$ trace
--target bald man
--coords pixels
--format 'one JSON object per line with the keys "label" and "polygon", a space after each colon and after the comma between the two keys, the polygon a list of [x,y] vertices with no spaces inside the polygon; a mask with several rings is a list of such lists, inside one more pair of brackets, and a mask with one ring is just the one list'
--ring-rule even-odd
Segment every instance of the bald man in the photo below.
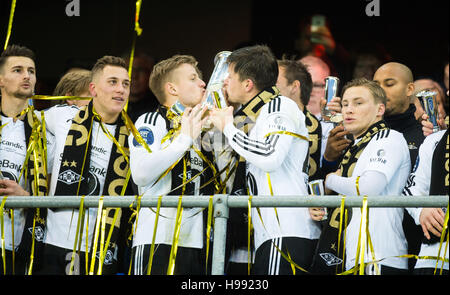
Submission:
{"label": "bald man", "polygon": [[402,64],[394,62],[390,62],[383,65],[375,72],[373,80],[378,83],[385,90],[387,97],[387,101],[385,119],[389,126],[393,129],[402,133],[407,141],[410,153],[411,162],[411,166],[414,167],[418,152],[418,148],[424,139],[420,123],[416,119],[414,114],[416,110],[415,105],[410,102],[410,98],[414,93],[414,84],[413,75],[410,69],[406,66]]}
{"label": "bald man", "polygon": [[[415,166],[416,159],[418,155],[418,150],[425,138],[422,131],[422,126],[416,119],[415,114],[416,108],[414,104],[410,102],[410,98],[414,93],[415,88],[414,85],[413,75],[410,69],[405,65],[394,62],[389,62],[378,68],[374,75],[373,80],[378,83],[385,90],[387,98],[386,112],[384,118],[390,128],[402,133],[408,145],[411,163],[411,167]],[[420,227],[416,225],[409,213],[405,210],[404,219],[402,224],[408,244],[408,253],[417,255],[420,249],[422,234]],[[409,270],[412,271],[416,261],[413,259],[409,259]],[[412,178],[407,181],[413,181]]]}
{"label": "bald man", "polygon": [[320,119],[321,115],[320,101],[324,96],[325,82],[325,78],[330,75],[330,70],[328,66],[324,61],[319,58],[312,56],[306,56],[302,58],[301,57],[300,62],[307,66],[307,68],[312,77],[313,87],[307,107],[310,112]]}

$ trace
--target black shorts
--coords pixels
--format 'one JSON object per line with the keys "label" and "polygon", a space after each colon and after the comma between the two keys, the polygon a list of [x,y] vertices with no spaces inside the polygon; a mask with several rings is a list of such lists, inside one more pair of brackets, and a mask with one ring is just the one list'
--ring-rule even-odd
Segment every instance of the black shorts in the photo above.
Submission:
{"label": "black shorts", "polygon": [[[69,275],[73,251],[71,250],[59,247],[49,244],[44,244],[43,269],[36,274],[51,275]],[[88,253],[88,258],[86,261],[86,252],[76,252],[73,260],[74,262],[72,273],[74,275],[85,275],[90,273],[92,254]],[[101,275],[113,275],[117,273],[118,266],[117,259],[117,253],[111,253],[108,251],[104,260]],[[99,250],[96,256],[93,274],[97,274],[99,262]]]}
{"label": "black shorts", "polygon": [[[13,252],[9,250],[5,249],[5,257],[2,256],[1,252],[0,253],[0,275],[24,275],[28,273],[27,263],[26,262],[29,258],[30,257],[25,257],[25,255],[19,252],[14,252],[14,264],[13,261]],[[3,263],[3,259],[5,259],[5,264]],[[2,248],[0,248],[0,252],[1,250],[2,252]]]}
{"label": "black shorts", "polygon": [[[205,258],[202,249],[182,247],[178,247],[175,262],[174,275],[206,275]],[[150,255],[150,251],[151,245],[149,244],[132,247],[132,259],[131,274],[136,275],[147,275],[148,265]],[[172,246],[164,244],[155,244],[155,248],[153,258],[150,275],[166,275],[169,264],[170,253]]]}
{"label": "black shorts", "polygon": [[[253,275],[290,275],[294,274],[293,268],[290,262],[283,257],[277,248],[299,266],[307,271],[309,270],[318,240],[313,240],[296,237],[280,237],[264,242],[257,250],[255,254],[255,262],[251,271]],[[307,273],[295,267],[295,274],[298,275],[303,275]]]}

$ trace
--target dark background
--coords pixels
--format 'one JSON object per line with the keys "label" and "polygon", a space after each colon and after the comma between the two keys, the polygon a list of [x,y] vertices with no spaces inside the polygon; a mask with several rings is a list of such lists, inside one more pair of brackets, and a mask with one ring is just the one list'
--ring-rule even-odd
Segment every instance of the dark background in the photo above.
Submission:
{"label": "dark background", "polygon": [[[223,50],[231,50],[245,44],[268,44],[279,59],[283,53],[298,54],[294,44],[300,33],[299,24],[309,16],[316,13],[324,14],[327,18],[330,29],[336,42],[349,58],[342,62],[339,74],[346,80],[353,66],[354,53],[363,47],[380,47],[394,60],[405,64],[410,67],[416,78],[431,77],[442,83],[444,63],[448,61],[449,50],[448,31],[449,1],[428,0],[424,1],[380,0],[380,16],[367,17],[365,10],[369,0],[325,1],[287,1],[283,0],[265,1],[249,0],[231,1],[201,0],[193,1],[143,0],[139,22],[144,31],[137,41],[137,46],[158,60],[166,58],[178,53],[195,55],[207,83],[213,67],[213,59],[216,53]],[[35,94],[50,94],[59,79],[71,65],[84,65],[89,68],[95,60],[104,55],[129,55],[134,32],[135,0],[80,0],[80,16],[67,17],[65,10],[68,0],[41,1],[31,1],[17,0],[10,44],[26,45],[37,54],[37,70],[39,85]],[[0,44],[3,48],[6,36],[11,0],[0,0]]]}

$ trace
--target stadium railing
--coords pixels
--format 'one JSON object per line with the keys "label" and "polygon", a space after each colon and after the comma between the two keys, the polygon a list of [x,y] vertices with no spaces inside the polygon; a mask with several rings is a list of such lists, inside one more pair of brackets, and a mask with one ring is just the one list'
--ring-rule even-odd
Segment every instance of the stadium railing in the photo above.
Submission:
{"label": "stadium railing", "polygon": [[[234,196],[219,194],[213,196],[213,210],[214,226],[211,275],[224,275],[227,222],[230,208],[248,208],[250,202],[252,208],[257,207],[335,207],[341,206],[343,196],[314,196],[310,195],[306,196]],[[449,196],[367,196],[367,204],[368,208],[377,207],[446,207],[449,203]],[[81,197],[77,196],[46,196],[42,197],[32,196],[8,196],[5,201],[3,196],[4,208],[79,208]],[[134,196],[85,196],[83,208],[98,207],[101,198],[103,202],[103,208],[126,207],[156,207],[160,196],[144,196],[140,197]],[[187,196],[182,196],[181,207],[191,207],[208,208],[210,201],[210,196]],[[363,196],[345,196],[345,208],[363,207]],[[179,196],[163,196],[161,200],[161,207],[178,207]]]}

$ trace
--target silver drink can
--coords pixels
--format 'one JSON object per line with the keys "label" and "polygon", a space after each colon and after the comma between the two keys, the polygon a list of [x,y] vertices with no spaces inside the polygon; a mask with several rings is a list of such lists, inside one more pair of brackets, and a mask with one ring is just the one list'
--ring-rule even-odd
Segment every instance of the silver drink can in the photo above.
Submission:
{"label": "silver drink can", "polygon": [[[328,76],[325,80],[325,98],[328,104],[334,97],[336,97],[339,84],[339,78],[332,76]],[[332,121],[331,118],[333,116],[331,112],[328,108],[326,105],[322,111],[322,114],[324,118],[324,120],[328,121]]]}
{"label": "silver drink can", "polygon": [[433,125],[433,132],[436,132],[440,130],[438,123],[439,116],[438,115],[437,102],[436,98],[437,92],[426,90],[420,92],[416,95],[419,99],[424,110],[427,114],[429,118],[429,120]]}
{"label": "silver drink can", "polygon": [[[311,195],[322,196],[324,195],[324,186],[322,178],[317,180],[315,180],[308,182],[308,184]],[[323,211],[324,211],[325,214],[322,220],[327,220],[327,209],[328,208],[324,207],[320,209]]]}

